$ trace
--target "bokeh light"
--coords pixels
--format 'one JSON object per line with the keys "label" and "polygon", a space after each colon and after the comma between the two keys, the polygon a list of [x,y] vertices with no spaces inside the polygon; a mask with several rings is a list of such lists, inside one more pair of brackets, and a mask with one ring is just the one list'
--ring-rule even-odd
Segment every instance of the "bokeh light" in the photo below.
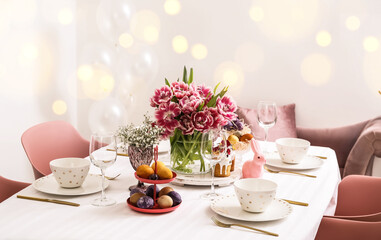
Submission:
{"label": "bokeh light", "polygon": [[175,15],[179,13],[181,9],[181,5],[179,1],[177,0],[166,0],[164,4],[164,8],[165,12],[169,15]]}
{"label": "bokeh light", "polygon": [[257,6],[252,6],[249,11],[250,18],[255,22],[261,22],[264,18],[264,12],[262,8]]}
{"label": "bokeh light", "polygon": [[146,42],[147,43],[152,44],[156,43],[159,37],[160,25],[160,19],[157,14],[150,10],[141,10],[133,15],[131,20],[130,22],[130,26],[132,34],[138,39]]}
{"label": "bokeh light", "polygon": [[367,36],[363,41],[363,46],[365,50],[365,51],[370,52],[374,52],[378,50],[380,45],[379,41],[376,37],[372,36]]}
{"label": "bokeh light", "polygon": [[92,66],[87,64],[82,64],[84,65],[79,66],[77,70],[77,75],[78,79],[82,81],[86,81],[90,80],[93,76],[94,74]]}
{"label": "bokeh light", "polygon": [[214,81],[217,83],[221,82],[221,86],[229,86],[229,91],[233,94],[238,94],[240,93],[244,83],[244,74],[241,66],[237,63],[230,61],[220,63],[215,70],[214,75]]}
{"label": "bokeh light", "polygon": [[345,23],[348,30],[353,31],[354,31],[358,30],[361,24],[359,18],[355,16],[351,16],[346,19],[346,23]]}
{"label": "bokeh light", "polygon": [[256,44],[251,42],[249,42],[241,45],[236,49],[235,54],[235,62],[236,62],[241,65],[244,71],[247,72],[254,72],[261,68],[264,62],[264,53],[263,48]]}
{"label": "bokeh light", "polygon": [[206,57],[208,53],[207,47],[205,45],[201,44],[196,44],[192,47],[191,52],[192,56],[196,59],[200,60],[206,58]]}
{"label": "bokeh light", "polygon": [[37,59],[39,55],[39,51],[37,46],[33,43],[25,43],[21,48],[21,49],[18,60],[21,65],[25,65],[29,64],[33,62]]}
{"label": "bokeh light", "polygon": [[113,76],[108,68],[103,65],[97,64],[93,64],[92,67],[93,74],[92,75],[89,79],[85,81],[81,81],[81,89],[85,96],[89,98],[94,100],[98,100],[106,98],[112,91],[114,87],[115,83],[114,77]]}
{"label": "bokeh light", "polygon": [[57,17],[60,24],[64,25],[68,25],[72,23],[73,21],[73,11],[69,8],[63,8],[59,10],[58,15]]}
{"label": "bokeh light", "polygon": [[262,14],[259,8],[263,9],[263,20],[257,22],[258,29],[269,38],[276,41],[293,41],[305,38],[312,34],[319,19],[320,4],[320,0],[289,0],[285,1],[273,0],[257,0],[255,3],[257,15],[256,19],[260,20]]}
{"label": "bokeh light", "polygon": [[365,81],[372,95],[377,95],[377,98],[379,98],[378,92],[381,88],[381,54],[378,54],[366,53],[364,57],[363,66],[363,72]]}
{"label": "bokeh light", "polygon": [[178,35],[174,37],[172,41],[172,46],[175,52],[181,54],[186,52],[188,48],[188,43],[187,39],[183,36],[182,35]]}
{"label": "bokeh light", "polygon": [[325,31],[321,31],[317,33],[316,37],[316,41],[319,46],[325,47],[330,45],[331,43],[331,34],[329,32]]}
{"label": "bokeh light", "polygon": [[67,105],[65,101],[61,100],[57,100],[53,102],[52,107],[53,112],[57,115],[62,115],[66,113],[67,109]]}
{"label": "bokeh light", "polygon": [[303,59],[302,63],[301,64],[301,75],[304,81],[313,86],[320,86],[325,84],[330,80],[333,68],[331,60],[325,55],[319,53],[315,53],[310,55]]}
{"label": "bokeh light", "polygon": [[133,45],[134,41],[134,40],[131,34],[125,33],[124,33],[120,35],[119,40],[119,44],[124,48],[129,48]]}

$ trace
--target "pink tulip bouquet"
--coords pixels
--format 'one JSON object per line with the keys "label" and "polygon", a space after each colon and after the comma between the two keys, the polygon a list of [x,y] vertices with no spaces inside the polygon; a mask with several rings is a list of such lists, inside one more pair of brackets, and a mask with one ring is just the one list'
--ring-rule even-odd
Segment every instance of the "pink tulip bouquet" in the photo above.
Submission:
{"label": "pink tulip bouquet", "polygon": [[206,172],[205,163],[200,153],[201,139],[202,133],[214,130],[219,130],[230,121],[237,118],[235,112],[237,107],[232,98],[225,95],[229,87],[225,87],[218,93],[216,93],[219,83],[213,90],[203,85],[195,85],[193,82],[193,69],[190,69],[190,73],[188,77],[186,68],[184,66],[184,70],[182,82],[178,81],[170,83],[166,78],[165,81],[166,85],[160,88],[155,90],[154,96],[150,100],[151,106],[155,108],[155,116],[157,124],[164,129],[163,138],[170,138],[171,150],[171,167],[176,171],[184,173],[202,173]]}

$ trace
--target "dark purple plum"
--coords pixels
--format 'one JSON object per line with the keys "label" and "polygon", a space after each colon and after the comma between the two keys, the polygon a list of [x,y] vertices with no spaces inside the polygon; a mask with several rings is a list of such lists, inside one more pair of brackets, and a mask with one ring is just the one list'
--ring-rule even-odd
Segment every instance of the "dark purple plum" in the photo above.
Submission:
{"label": "dark purple plum", "polygon": [[[154,186],[156,185],[150,185],[147,189],[145,194],[148,196],[150,196],[152,199],[154,195]],[[156,196],[158,196],[160,190],[158,186],[156,186]]]}
{"label": "dark purple plum", "polygon": [[173,206],[175,206],[181,203],[182,201],[180,194],[174,191],[172,191],[167,194],[167,195],[171,197],[173,201]]}
{"label": "dark purple plum", "polygon": [[137,202],[137,207],[145,209],[149,209],[153,208],[154,204],[154,200],[151,197],[147,196],[142,196],[142,198],[141,196]]}

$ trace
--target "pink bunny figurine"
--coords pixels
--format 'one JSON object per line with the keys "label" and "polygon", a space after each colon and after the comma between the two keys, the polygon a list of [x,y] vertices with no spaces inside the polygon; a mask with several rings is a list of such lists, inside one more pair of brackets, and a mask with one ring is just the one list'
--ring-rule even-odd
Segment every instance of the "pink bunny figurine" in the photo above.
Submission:
{"label": "pink bunny figurine", "polygon": [[242,170],[243,178],[258,178],[262,176],[263,174],[263,166],[266,162],[266,161],[263,154],[262,153],[258,142],[253,138],[250,143],[251,145],[252,150],[254,154],[254,158],[251,160],[246,161],[243,165]]}

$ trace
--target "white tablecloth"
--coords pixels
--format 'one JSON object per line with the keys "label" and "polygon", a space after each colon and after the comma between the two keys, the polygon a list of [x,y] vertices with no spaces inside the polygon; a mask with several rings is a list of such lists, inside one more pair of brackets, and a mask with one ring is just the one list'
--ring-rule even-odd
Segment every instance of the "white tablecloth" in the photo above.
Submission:
{"label": "white tablecloth", "polygon": [[[106,173],[111,176],[116,172],[122,172],[121,176],[110,182],[106,195],[117,200],[117,204],[110,207],[95,207],[90,204],[91,200],[97,197],[100,193],[84,196],[69,197],[45,194],[36,190],[31,186],[18,193],[23,195],[48,198],[53,198],[81,203],[81,207],[74,207],[63,205],[20,199],[13,196],[0,204],[0,239],[122,239],[145,239],[154,240],[161,239],[165,240],[174,239],[289,239],[297,240],[301,239],[310,240],[314,238],[323,214],[332,215],[335,209],[337,193],[337,188],[340,178],[335,152],[329,148],[315,147],[310,147],[309,154],[328,156],[321,168],[302,172],[318,175],[317,178],[302,177],[298,175],[265,173],[263,178],[275,181],[278,185],[277,197],[310,203],[308,207],[292,205],[293,211],[287,218],[275,221],[258,223],[252,222],[243,222],[245,224],[280,234],[278,238],[239,228],[220,228],[211,221],[211,216],[215,216],[225,222],[241,222],[219,216],[211,210],[209,201],[200,199],[200,195],[209,191],[209,187],[170,185],[182,195],[183,202],[177,210],[164,214],[145,214],[133,211],[126,204],[126,200],[129,196],[128,187],[136,183],[128,158],[119,156],[116,163]],[[235,188],[231,185],[226,187],[217,187],[216,192],[223,194],[233,194]]]}

